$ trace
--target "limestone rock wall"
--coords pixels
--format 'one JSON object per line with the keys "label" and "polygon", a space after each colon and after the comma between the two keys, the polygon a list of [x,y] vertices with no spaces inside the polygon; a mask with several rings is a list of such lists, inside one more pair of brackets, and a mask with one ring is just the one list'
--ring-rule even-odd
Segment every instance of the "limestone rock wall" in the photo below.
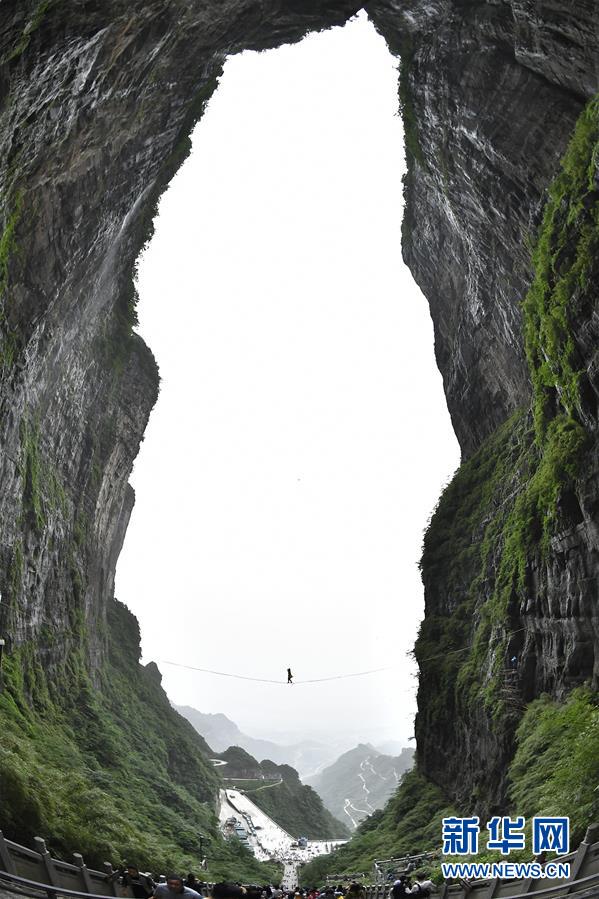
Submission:
{"label": "limestone rock wall", "polygon": [[[0,18],[0,192],[2,236],[0,240],[0,508],[0,626],[13,646],[34,639],[49,665],[85,636],[92,668],[102,657],[104,604],[113,590],[115,566],[132,506],[132,490],[126,485],[158,388],[158,374],[150,351],[132,331],[135,299],[132,282],[135,258],[149,235],[157,199],[187,154],[189,133],[213,90],[226,55],[247,46],[264,47],[299,38],[310,28],[339,23],[356,10],[357,3],[165,2],[135,3],[46,0],[4,3]],[[163,298],[173,316],[183,314],[174,295]]]}
{"label": "limestone rock wall", "polygon": [[[524,494],[538,464],[530,430],[519,430],[518,451],[498,477],[487,438],[511,415],[532,405],[531,371],[525,355],[522,304],[532,280],[531,252],[536,244],[547,193],[585,103],[599,90],[598,3],[516,2],[380,2],[369,7],[373,20],[402,58],[402,96],[410,170],[407,178],[403,249],[405,259],[428,300],[435,329],[435,346],[452,420],[466,460],[475,457],[453,496],[443,500],[427,541],[438,549],[446,542],[448,555],[425,549],[423,565],[427,609],[417,650],[421,671],[417,732],[419,759],[424,771],[452,797],[484,814],[506,802],[506,768],[513,752],[515,729],[525,703],[544,692],[560,697],[586,679],[597,685],[599,646],[597,607],[597,472],[596,292],[591,282],[570,321],[578,368],[589,373],[589,399],[575,413],[588,432],[588,450],[574,486],[560,494],[549,549],[541,552],[533,518],[522,581],[498,585],[516,496]],[[502,507],[511,509],[494,536],[488,539]],[[517,675],[506,671],[514,653],[518,659]],[[471,475],[476,468],[486,471],[486,484]],[[497,596],[503,590],[503,608],[499,617]],[[481,647],[481,632],[488,643],[486,654]]]}

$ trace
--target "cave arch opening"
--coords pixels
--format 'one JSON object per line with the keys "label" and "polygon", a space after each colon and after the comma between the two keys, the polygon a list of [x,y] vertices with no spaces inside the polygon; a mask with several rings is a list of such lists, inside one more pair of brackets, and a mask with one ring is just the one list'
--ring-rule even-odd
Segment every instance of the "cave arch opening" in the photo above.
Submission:
{"label": "cave arch opening", "polygon": [[368,740],[408,739],[414,708],[413,663],[407,659],[422,612],[422,591],[416,566],[422,531],[443,483],[458,464],[458,453],[433,356],[432,328],[426,304],[400,260],[403,142],[397,107],[397,63],[363,14],[344,26],[262,54],[248,52],[228,60],[221,84],[193,135],[194,149],[161,202],[154,239],[140,261],[140,332],[156,355],[162,374],[162,392],[132,477],[138,498],[118,567],[117,594],[141,620],[145,659],[182,661],[262,676],[280,673],[289,665],[305,676],[376,667],[381,660],[399,665],[394,677],[323,688],[318,696],[255,691],[257,687],[207,680],[161,665],[168,694],[179,704],[228,715],[254,734],[321,737],[330,725],[330,704],[336,705],[335,729],[352,744],[358,731]]}

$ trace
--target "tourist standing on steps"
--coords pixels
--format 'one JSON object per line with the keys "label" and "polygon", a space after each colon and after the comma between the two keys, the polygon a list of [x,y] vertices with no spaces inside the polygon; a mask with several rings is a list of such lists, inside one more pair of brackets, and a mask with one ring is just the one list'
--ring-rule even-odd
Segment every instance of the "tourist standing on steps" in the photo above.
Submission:
{"label": "tourist standing on steps", "polygon": [[358,882],[354,881],[350,886],[345,899],[366,899],[366,895],[364,890],[362,886]]}
{"label": "tourist standing on steps", "polygon": [[189,887],[185,886],[183,878],[178,875],[172,874],[167,876],[166,883],[156,886],[153,895],[153,899],[179,899],[179,897],[187,897],[187,899],[203,899],[199,893]]}
{"label": "tourist standing on steps", "polygon": [[[120,876],[119,884],[123,891],[122,895],[126,896],[130,895],[137,899],[148,899],[153,895],[155,888],[155,884],[152,878],[149,874],[142,874],[136,866],[132,865],[128,865],[124,873],[121,867],[120,872],[116,872],[116,876]],[[114,879],[114,874],[108,879]]]}
{"label": "tourist standing on steps", "polygon": [[411,896],[419,896],[423,899],[427,899],[436,889],[434,884],[426,875],[422,875],[413,883],[409,892]]}
{"label": "tourist standing on steps", "polygon": [[390,892],[391,899],[402,899],[409,893],[409,880],[406,875],[402,875],[399,879],[395,881]]}

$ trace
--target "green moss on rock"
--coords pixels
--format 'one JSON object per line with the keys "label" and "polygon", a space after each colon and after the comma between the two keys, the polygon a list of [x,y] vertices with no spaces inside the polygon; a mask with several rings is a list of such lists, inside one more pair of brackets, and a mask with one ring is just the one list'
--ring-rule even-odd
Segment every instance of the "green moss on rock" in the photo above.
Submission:
{"label": "green moss on rock", "polygon": [[17,43],[8,56],[9,62],[20,58],[29,46],[33,35],[38,31],[50,9],[57,4],[61,0],[41,0],[34,9],[24,28],[22,33]]}
{"label": "green moss on rock", "polygon": [[23,196],[21,192],[17,192],[12,201],[7,201],[4,226],[0,239],[0,370],[3,374],[12,369],[18,350],[18,339],[14,330],[9,326],[7,312],[7,293],[9,285],[11,264],[18,251],[16,232],[22,214]]}
{"label": "green moss on rock", "polygon": [[588,301],[599,257],[599,191],[597,187],[597,159],[599,143],[599,99],[594,99],[582,113],[558,175],[551,187],[539,238],[533,257],[535,278],[523,305],[526,349],[533,389],[532,427],[528,414],[520,413],[500,428],[458,472],[441,499],[425,538],[422,562],[425,582],[433,594],[442,592],[427,613],[415,650],[423,673],[420,692],[423,719],[430,727],[457,711],[462,715],[482,701],[496,718],[509,714],[500,695],[511,628],[526,597],[528,569],[532,561],[547,558],[558,521],[559,504],[566,491],[573,491],[591,440],[582,423],[580,385],[585,370],[576,346],[573,322]]}
{"label": "green moss on rock", "polygon": [[51,465],[44,460],[41,445],[39,424],[24,417],[21,422],[20,432],[21,440],[21,458],[20,469],[23,482],[23,497],[22,510],[25,517],[39,534],[43,531],[52,515],[65,516],[68,509],[67,495],[61,478]]}
{"label": "green moss on rock", "polygon": [[99,687],[94,686],[87,670],[84,630],[60,634],[60,645],[72,647],[58,667],[49,674],[40,665],[37,644],[26,643],[5,657],[4,690],[0,694],[0,725],[3,737],[0,749],[0,823],[6,836],[28,844],[37,834],[45,837],[54,854],[65,858],[74,850],[81,851],[89,865],[100,865],[107,858],[117,863],[126,858],[152,870],[197,869],[200,858],[199,833],[211,837],[214,857],[209,866],[210,877],[239,877],[262,880],[277,873],[258,863],[245,848],[226,845],[219,836],[214,809],[219,780],[207,758],[205,745],[190,725],[173,710],[154,672],[139,665],[139,633],[137,622],[124,606],[114,601],[109,604],[109,657],[97,675]]}
{"label": "green moss on rock", "polygon": [[534,410],[536,432],[541,440],[547,424],[560,406],[569,417],[574,417],[580,407],[580,385],[585,365],[577,349],[572,326],[573,316],[580,316],[585,297],[596,278],[599,253],[599,194],[597,176],[597,161],[599,149],[599,97],[595,97],[587,106],[581,115],[557,176],[550,188],[539,239],[533,255],[535,278],[524,302],[525,344],[535,395]]}

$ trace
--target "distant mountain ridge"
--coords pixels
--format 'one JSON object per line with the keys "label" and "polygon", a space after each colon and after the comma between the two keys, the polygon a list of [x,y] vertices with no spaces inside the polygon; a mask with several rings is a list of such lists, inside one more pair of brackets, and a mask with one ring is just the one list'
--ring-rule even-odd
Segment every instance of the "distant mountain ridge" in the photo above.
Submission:
{"label": "distant mountain ridge", "polygon": [[[343,839],[349,837],[349,827],[326,809],[318,793],[311,787],[302,783],[297,770],[288,764],[279,764],[272,758],[263,758],[268,752],[278,756],[282,754],[286,757],[293,751],[300,752],[312,745],[308,742],[294,747],[281,747],[269,741],[254,739],[243,734],[235,723],[222,714],[204,714],[188,706],[174,707],[184,717],[203,738],[202,742],[210,757],[226,763],[217,767],[218,775],[223,779],[223,786],[240,790],[288,833],[313,839]],[[262,758],[259,762],[247,748],[247,744],[256,747]]]}
{"label": "distant mountain ridge", "polygon": [[[244,734],[235,723],[222,713],[203,713],[189,706],[175,706],[176,710],[186,718],[211,748],[213,756],[228,763],[218,769],[226,784],[233,785],[231,778],[274,820],[292,834],[300,828],[304,834],[320,838],[343,838],[374,811],[382,808],[394,793],[403,773],[413,766],[414,749],[402,748],[398,755],[388,755],[371,745],[363,743],[337,757],[334,748],[312,740],[285,746]],[[258,790],[260,778],[282,781],[281,785],[266,786]],[[397,744],[389,741],[393,749]]]}
{"label": "distant mountain ridge", "polygon": [[414,750],[410,748],[403,748],[398,756],[385,755],[369,744],[361,744],[342,755],[331,765],[318,774],[305,779],[319,794],[326,808],[338,819],[346,822],[352,831],[357,825],[377,809],[382,809],[394,793],[403,774],[413,766]]}
{"label": "distant mountain ridge", "polygon": [[241,731],[237,725],[222,713],[203,713],[190,706],[175,706],[176,710],[192,724],[216,753],[220,753],[231,746],[239,746],[258,760],[268,759],[276,763],[289,765],[296,769],[302,778],[306,778],[319,770],[324,766],[334,761],[337,755],[335,749],[313,740],[308,740],[289,745],[281,745],[271,741],[251,737]]}

